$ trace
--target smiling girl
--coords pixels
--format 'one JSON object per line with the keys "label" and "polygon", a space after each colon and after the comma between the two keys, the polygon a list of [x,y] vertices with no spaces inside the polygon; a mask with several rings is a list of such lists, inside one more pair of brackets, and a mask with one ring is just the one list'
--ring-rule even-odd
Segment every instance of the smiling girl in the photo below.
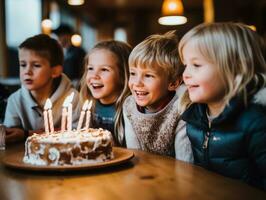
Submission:
{"label": "smiling girl", "polygon": [[93,100],[92,115],[92,120],[91,127],[107,129],[113,133],[114,139],[116,145],[123,145],[124,141],[124,137],[122,113],[122,105],[124,100],[129,94],[129,90],[127,85],[129,73],[128,72],[128,57],[132,48],[127,43],[111,40],[113,41],[104,41],[97,44],[88,54],[85,59],[85,72],[81,81],[81,88],[80,93],[83,100],[90,99],[88,100]]}
{"label": "smiling girl", "polygon": [[[256,33],[243,24],[233,23],[214,23],[212,24],[202,24],[189,31],[181,40],[179,46],[179,50],[181,58],[186,67],[183,75],[183,79],[188,88],[189,99],[192,103],[182,115],[182,119],[187,122],[187,133],[190,139],[196,164],[225,176],[241,180],[258,187],[266,189],[266,89],[266,66],[261,49],[262,48],[259,38]],[[182,98],[182,104],[185,105],[185,99]]]}

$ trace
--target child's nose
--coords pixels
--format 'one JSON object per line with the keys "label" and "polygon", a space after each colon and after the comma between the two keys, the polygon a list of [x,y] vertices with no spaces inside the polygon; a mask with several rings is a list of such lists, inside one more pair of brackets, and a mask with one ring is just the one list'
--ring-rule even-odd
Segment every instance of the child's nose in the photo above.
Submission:
{"label": "child's nose", "polygon": [[184,81],[185,79],[189,79],[191,76],[191,74],[188,66],[187,66],[184,71],[183,73],[183,77]]}
{"label": "child's nose", "polygon": [[25,74],[32,74],[32,67],[28,65],[28,66],[25,67]]}
{"label": "child's nose", "polygon": [[143,81],[141,76],[138,76],[136,77],[134,83],[135,81],[135,85],[140,86],[144,85],[143,84]]}
{"label": "child's nose", "polygon": [[97,70],[93,70],[95,71],[91,71],[90,74],[91,78],[95,78],[96,79],[100,78],[99,73]]}

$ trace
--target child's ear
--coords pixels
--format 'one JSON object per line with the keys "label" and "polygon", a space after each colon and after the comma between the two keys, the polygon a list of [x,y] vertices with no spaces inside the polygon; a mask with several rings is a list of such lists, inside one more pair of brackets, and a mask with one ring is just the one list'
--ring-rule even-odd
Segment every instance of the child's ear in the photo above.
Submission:
{"label": "child's ear", "polygon": [[177,79],[176,81],[169,83],[168,88],[169,91],[175,91],[181,83],[183,81],[181,79]]}
{"label": "child's ear", "polygon": [[52,78],[56,78],[60,76],[62,74],[63,70],[63,69],[62,65],[55,65],[57,66],[53,66],[52,69]]}

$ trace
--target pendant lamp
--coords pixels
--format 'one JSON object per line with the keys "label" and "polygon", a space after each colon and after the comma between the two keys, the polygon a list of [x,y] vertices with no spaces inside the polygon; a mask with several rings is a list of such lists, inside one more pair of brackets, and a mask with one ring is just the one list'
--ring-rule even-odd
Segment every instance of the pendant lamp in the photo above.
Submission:
{"label": "pendant lamp", "polygon": [[187,21],[187,19],[184,15],[183,17],[184,10],[183,5],[181,0],[164,0],[164,1],[162,5],[162,18],[161,16],[158,20],[159,24],[166,25],[178,25],[185,24]]}

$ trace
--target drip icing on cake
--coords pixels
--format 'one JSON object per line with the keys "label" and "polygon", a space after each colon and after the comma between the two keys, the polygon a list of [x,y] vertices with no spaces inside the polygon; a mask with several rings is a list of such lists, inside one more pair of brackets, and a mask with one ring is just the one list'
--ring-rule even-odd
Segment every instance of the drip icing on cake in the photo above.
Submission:
{"label": "drip icing on cake", "polygon": [[112,145],[112,136],[110,132],[106,130],[100,129],[91,129],[86,130],[82,130],[79,132],[75,131],[68,132],[66,131],[62,133],[60,132],[56,132],[48,134],[35,134],[29,137],[28,138],[25,144],[25,154],[23,160],[26,163],[37,165],[50,165],[54,166],[75,165],[102,162],[113,158]]}

